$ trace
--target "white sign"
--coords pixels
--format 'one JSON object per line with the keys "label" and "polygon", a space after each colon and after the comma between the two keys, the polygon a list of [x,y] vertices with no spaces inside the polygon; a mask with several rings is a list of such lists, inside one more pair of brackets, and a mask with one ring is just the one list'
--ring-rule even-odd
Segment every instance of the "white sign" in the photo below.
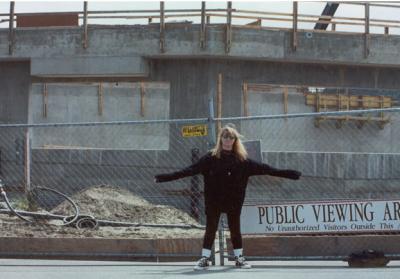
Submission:
{"label": "white sign", "polygon": [[338,233],[345,232],[396,231],[400,231],[400,200],[393,201],[357,201],[302,203],[293,203],[274,205],[247,205],[243,206],[241,218],[241,231],[245,234],[287,234],[333,232]]}

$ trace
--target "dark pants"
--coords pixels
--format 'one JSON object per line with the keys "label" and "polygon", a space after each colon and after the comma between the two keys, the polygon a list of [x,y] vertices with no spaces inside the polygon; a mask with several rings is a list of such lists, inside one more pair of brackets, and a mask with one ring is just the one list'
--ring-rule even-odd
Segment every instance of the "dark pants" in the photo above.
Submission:
{"label": "dark pants", "polygon": [[[203,248],[212,250],[211,249],[215,239],[215,235],[217,230],[220,217],[222,211],[217,209],[212,210],[208,210],[206,214],[206,229],[203,244]],[[229,227],[233,249],[238,249],[242,248],[242,238],[240,228],[240,211],[238,212],[227,212],[228,225]]]}

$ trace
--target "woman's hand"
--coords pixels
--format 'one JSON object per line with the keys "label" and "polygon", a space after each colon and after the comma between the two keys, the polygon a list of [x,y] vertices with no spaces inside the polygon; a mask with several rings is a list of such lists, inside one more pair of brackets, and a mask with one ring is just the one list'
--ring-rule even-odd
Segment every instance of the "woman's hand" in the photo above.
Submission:
{"label": "woman's hand", "polygon": [[288,176],[287,178],[295,180],[297,180],[301,177],[302,173],[298,171],[292,170],[290,171],[288,171]]}
{"label": "woman's hand", "polygon": [[155,175],[154,178],[154,182],[157,183],[163,182],[167,181],[169,176],[166,174],[158,174],[160,175]]}

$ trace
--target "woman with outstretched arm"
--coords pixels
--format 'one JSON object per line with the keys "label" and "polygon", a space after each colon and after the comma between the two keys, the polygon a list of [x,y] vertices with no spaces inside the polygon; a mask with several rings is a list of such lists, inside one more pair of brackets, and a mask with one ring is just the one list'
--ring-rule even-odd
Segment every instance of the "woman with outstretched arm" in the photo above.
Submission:
{"label": "woman with outstretched arm", "polygon": [[201,270],[206,269],[209,265],[211,250],[215,237],[221,213],[226,213],[235,257],[235,266],[241,268],[251,268],[243,256],[242,241],[242,237],[240,229],[240,216],[245,196],[245,193],[249,177],[253,175],[268,175],[297,180],[301,175],[299,171],[277,169],[263,163],[259,163],[248,158],[247,152],[240,139],[241,136],[236,129],[228,125],[222,128],[218,136],[217,143],[214,149],[209,152],[192,165],[179,171],[165,174],[159,174],[155,176],[155,182],[166,182],[198,174],[202,174],[204,178],[204,196],[206,220],[206,228],[203,243],[202,256],[196,264],[194,270]]}

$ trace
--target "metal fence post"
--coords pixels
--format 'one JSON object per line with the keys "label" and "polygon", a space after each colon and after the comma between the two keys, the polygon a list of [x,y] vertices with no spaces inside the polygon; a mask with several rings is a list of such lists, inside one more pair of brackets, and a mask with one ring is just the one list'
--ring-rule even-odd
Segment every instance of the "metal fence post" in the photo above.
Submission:
{"label": "metal fence post", "polygon": [[162,1],[160,1],[160,35],[159,42],[160,52],[163,53],[165,52],[165,9],[164,2]]}
{"label": "metal fence post", "polygon": [[[216,130],[214,118],[215,117],[214,110],[214,106],[213,99],[211,96],[209,99],[209,117],[208,124],[210,132],[209,135],[209,146],[213,147],[216,143]],[[218,229],[219,243],[220,261],[220,265],[224,265],[224,241],[223,222],[221,217],[220,219],[220,224]],[[212,252],[212,262],[214,266],[215,264],[215,245],[214,248]]]}
{"label": "metal fence post", "polygon": [[[190,196],[190,212],[192,216],[192,217],[196,219],[196,221],[199,221],[200,214],[199,213],[199,204],[200,206],[199,199],[199,193],[200,189],[199,184],[199,180],[198,176],[193,176],[191,177]],[[191,159],[192,163],[194,163],[198,161],[199,157],[199,149],[197,148],[192,148],[191,153]]]}
{"label": "metal fence post", "polygon": [[83,44],[82,44],[84,49],[86,49],[88,46],[88,1],[84,1],[84,9],[83,26]]}
{"label": "metal fence post", "polygon": [[11,1],[10,4],[9,22],[9,55],[11,55],[13,54],[14,44],[14,34],[15,36],[14,29],[14,17],[15,1]]}
{"label": "metal fence post", "polygon": [[370,8],[369,3],[365,3],[365,25],[364,44],[364,58],[366,58],[369,56],[370,48]]}
{"label": "metal fence post", "polygon": [[[210,95],[209,102],[209,113],[208,122],[209,136],[209,140],[208,142],[209,148],[213,148],[215,145],[216,134],[216,130],[214,120],[215,116],[214,109],[213,97],[211,96]],[[211,255],[211,260],[213,265],[215,265],[215,245],[213,245],[213,247]]]}
{"label": "metal fence post", "polygon": [[227,18],[226,29],[225,48],[225,52],[228,53],[229,53],[231,48],[232,32],[232,1],[228,1],[227,4]]}
{"label": "metal fence post", "polygon": [[297,36],[298,22],[298,3],[297,1],[293,1],[293,5],[292,26],[292,50],[295,51],[297,50],[298,40]]}
{"label": "metal fence post", "polygon": [[207,2],[203,1],[201,3],[201,22],[200,39],[200,45],[201,49],[205,49],[206,47],[206,24],[207,26],[206,19],[206,3]]}

